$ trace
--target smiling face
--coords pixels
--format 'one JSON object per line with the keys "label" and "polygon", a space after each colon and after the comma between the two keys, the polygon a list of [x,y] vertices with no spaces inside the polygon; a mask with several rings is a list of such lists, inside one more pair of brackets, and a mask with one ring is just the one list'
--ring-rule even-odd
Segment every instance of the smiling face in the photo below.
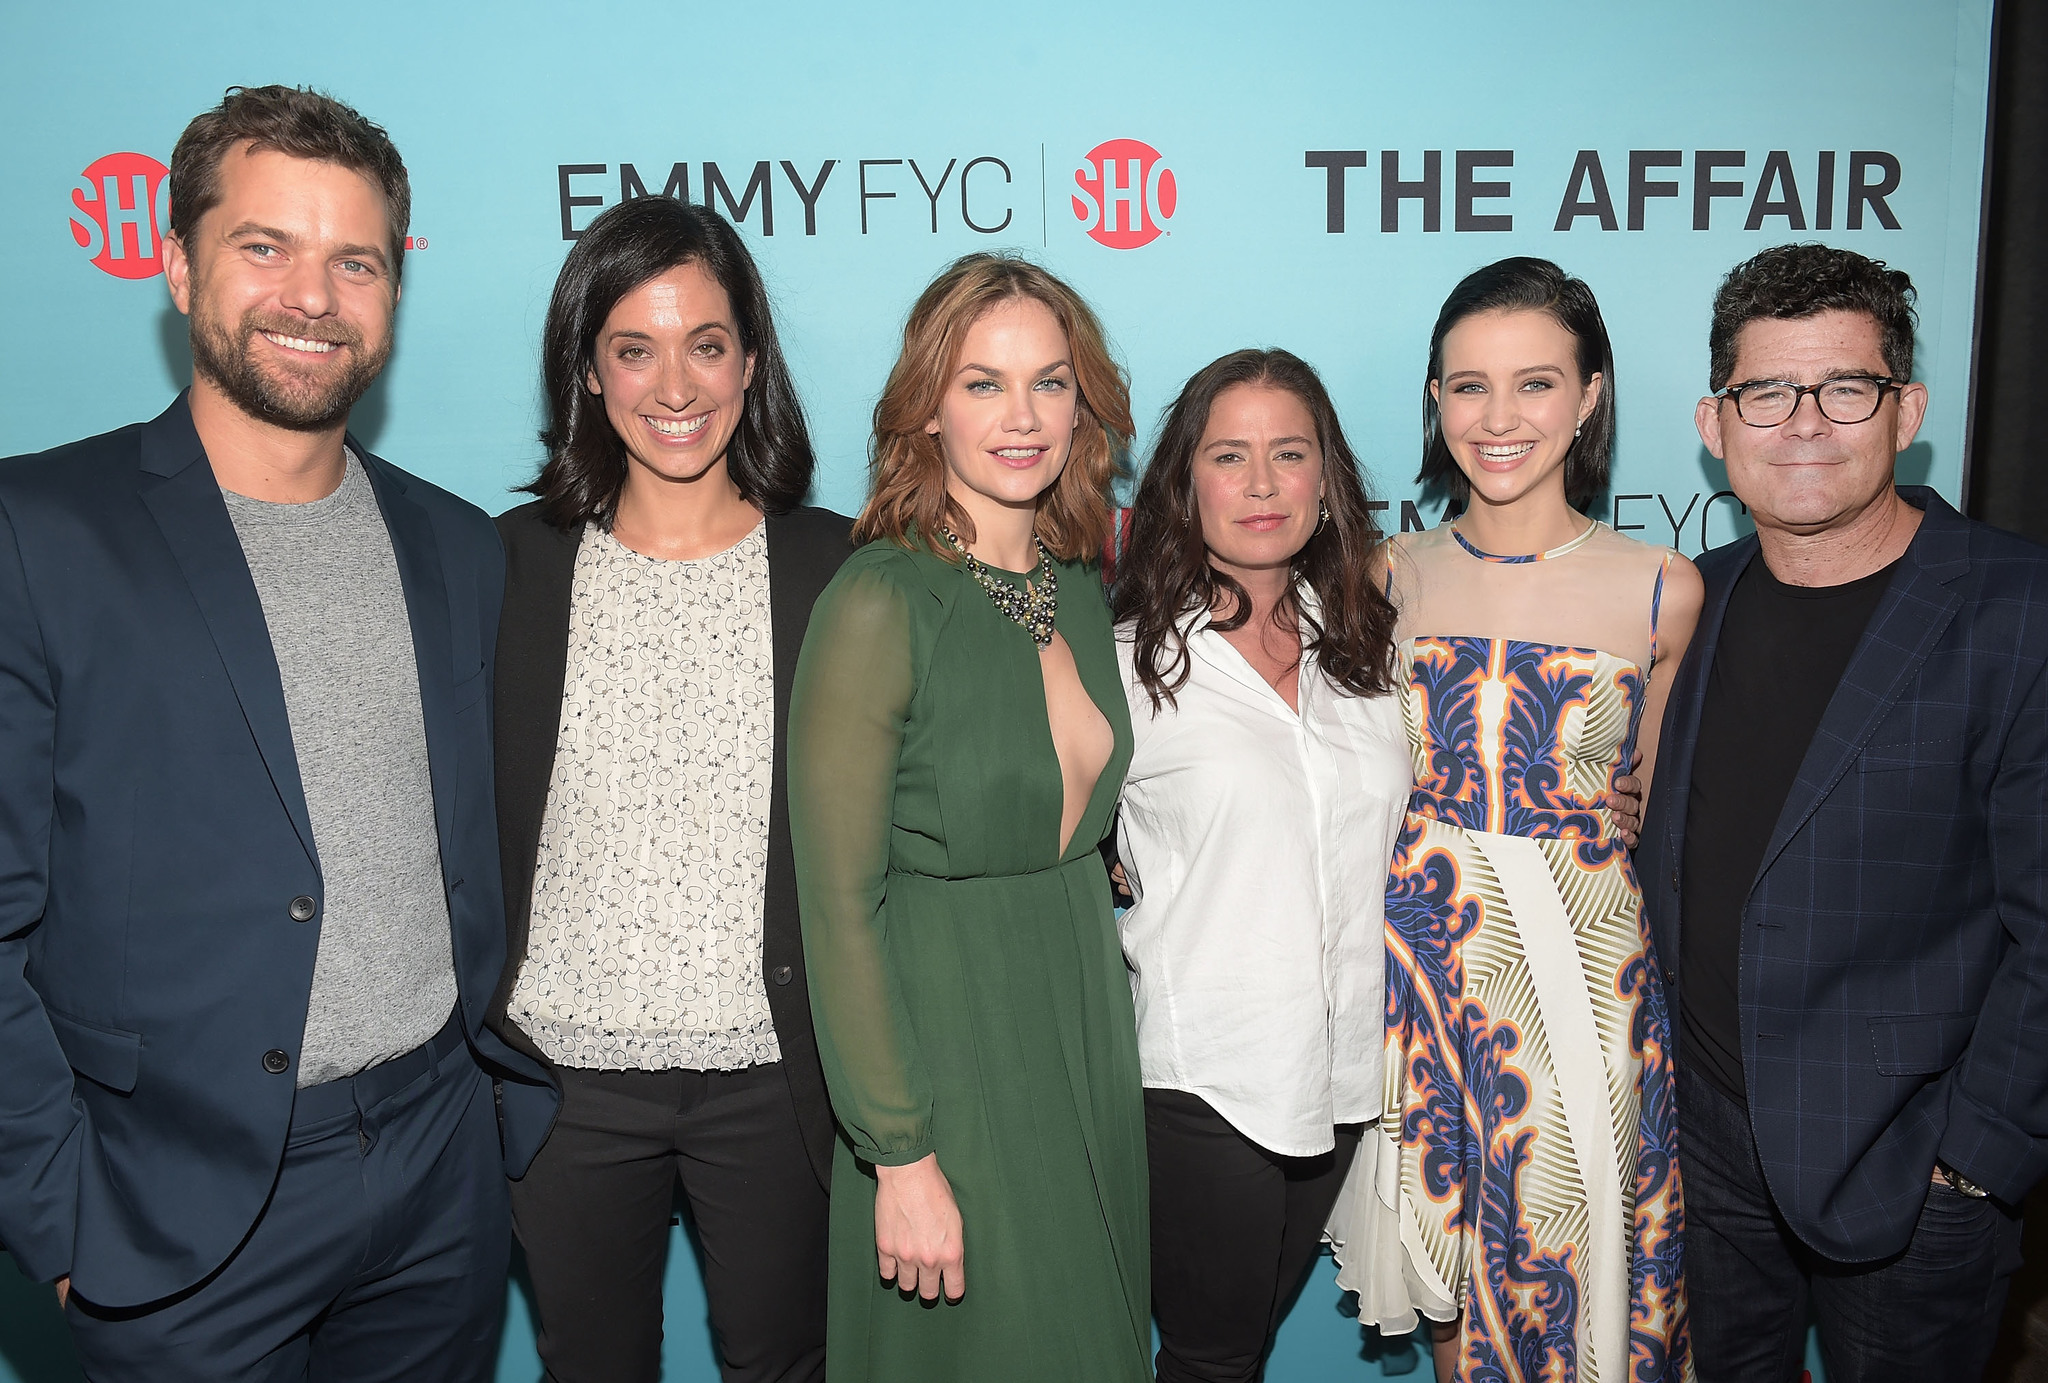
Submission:
{"label": "smiling face", "polygon": [[1552,486],[1563,493],[1565,460],[1578,427],[1593,412],[1603,381],[1598,373],[1581,380],[1574,336],[1546,311],[1518,310],[1477,313],[1458,322],[1442,338],[1442,375],[1430,385],[1439,407],[1441,434],[1456,464],[1470,483],[1474,503],[1505,505]]}
{"label": "smiling face", "polygon": [[995,505],[1010,509],[1031,508],[1060,477],[1068,460],[1080,400],[1067,339],[1051,309],[1033,297],[999,302],[966,330],[957,365],[925,430],[937,438],[946,464],[948,494],[972,516]]}
{"label": "smiling face", "polygon": [[628,292],[614,304],[596,338],[586,388],[601,396],[608,419],[632,458],[629,480],[694,481],[715,470],[723,472],[727,449],[740,421],[755,358],[743,350],[729,296],[714,276],[699,263],[669,268]]}
{"label": "smiling face", "polygon": [[1316,530],[1323,491],[1323,457],[1313,416],[1304,401],[1288,390],[1257,384],[1238,384],[1222,390],[1214,399],[1191,468],[1197,512],[1211,564],[1242,581],[1247,573],[1288,566]]}
{"label": "smiling face", "polygon": [[[1696,407],[1696,423],[1709,452],[1726,462],[1730,484],[1759,527],[1806,534],[1844,526],[1891,495],[1896,453],[1913,443],[1927,402],[1925,386],[1915,383],[1885,394],[1874,416],[1863,422],[1843,425],[1825,418],[1811,395],[1801,397],[1791,418],[1775,427],[1753,428],[1740,420],[1733,399],[1703,398]],[[1833,310],[1800,319],[1754,319],[1738,331],[1732,384],[1769,379],[1805,385],[1844,375],[1888,376],[1879,324],[1866,313]]]}
{"label": "smiling face", "polygon": [[248,152],[246,143],[227,153],[219,168],[219,201],[196,223],[190,244],[166,239],[166,278],[176,307],[189,315],[194,377],[254,419],[293,430],[322,431],[339,426],[390,357],[398,292],[390,256],[391,228],[383,193],[367,177],[336,164],[302,159],[272,150]]}

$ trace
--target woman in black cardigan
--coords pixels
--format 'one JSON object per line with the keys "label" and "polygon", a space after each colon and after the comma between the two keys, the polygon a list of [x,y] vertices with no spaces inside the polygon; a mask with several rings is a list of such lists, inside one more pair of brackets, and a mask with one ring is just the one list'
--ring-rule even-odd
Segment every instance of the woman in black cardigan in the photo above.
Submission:
{"label": "woman in black cardigan", "polygon": [[726,1381],[823,1379],[826,1210],[833,1126],[812,1030],[785,806],[784,736],[789,686],[813,602],[848,553],[848,519],[801,505],[814,460],[756,266],[735,231],[714,211],[663,197],[622,202],[596,219],[568,255],[553,295],[544,336],[548,461],[528,490],[540,498],[499,518],[509,568],[496,665],[496,777],[509,938],[493,1024],[508,1041],[549,1064],[564,1090],[562,1115],[526,1177],[512,1186],[514,1218],[534,1286],[540,1353],[555,1383],[653,1383],[660,1371],[661,1293],[674,1191],[679,1178],[703,1246],[706,1293]]}

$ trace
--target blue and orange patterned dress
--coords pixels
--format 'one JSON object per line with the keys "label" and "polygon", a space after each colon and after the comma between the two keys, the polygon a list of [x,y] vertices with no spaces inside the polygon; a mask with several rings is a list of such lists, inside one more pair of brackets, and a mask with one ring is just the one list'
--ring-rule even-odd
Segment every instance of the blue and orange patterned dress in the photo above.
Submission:
{"label": "blue and orange patterned dress", "polygon": [[[1637,879],[1601,799],[1631,762],[1655,645],[1656,608],[1671,555],[1593,525],[1567,545],[1536,556],[1500,559],[1477,551],[1447,525],[1402,546],[1407,568],[1438,597],[1404,605],[1399,657],[1415,785],[1393,861],[1387,899],[1387,1083],[1377,1173],[1398,1218],[1409,1296],[1426,1315],[1461,1314],[1457,1379],[1483,1383],[1634,1383],[1691,1377],[1680,1254],[1682,1209],[1667,1008],[1647,952]],[[1508,624],[1571,627],[1573,604],[1640,609],[1648,656],[1591,646],[1419,632],[1413,614],[1446,627],[1485,627],[1470,611],[1521,607]],[[1543,572],[1511,570],[1536,561],[1559,564]]]}

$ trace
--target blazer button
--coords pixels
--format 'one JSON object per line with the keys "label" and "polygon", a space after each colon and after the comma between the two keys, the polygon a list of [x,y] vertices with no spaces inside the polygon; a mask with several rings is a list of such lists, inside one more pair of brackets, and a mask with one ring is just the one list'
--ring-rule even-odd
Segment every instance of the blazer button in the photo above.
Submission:
{"label": "blazer button", "polygon": [[262,1060],[263,1069],[272,1075],[284,1073],[289,1068],[290,1058],[286,1052],[280,1049],[272,1049],[264,1053]]}
{"label": "blazer button", "polygon": [[773,973],[774,982],[778,985],[785,986],[793,980],[793,968],[787,965],[776,967]]}
{"label": "blazer button", "polygon": [[301,895],[291,899],[288,911],[292,921],[303,923],[312,920],[316,914],[317,908],[315,901],[311,896]]}

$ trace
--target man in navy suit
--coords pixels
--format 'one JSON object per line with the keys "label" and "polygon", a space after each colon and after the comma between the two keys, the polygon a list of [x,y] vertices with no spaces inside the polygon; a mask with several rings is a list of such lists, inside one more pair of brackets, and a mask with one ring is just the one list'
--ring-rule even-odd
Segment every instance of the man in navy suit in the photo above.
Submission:
{"label": "man in navy suit", "polygon": [[493,1371],[510,1244],[505,1174],[522,1172],[554,1112],[546,1077],[483,1027],[504,947],[490,752],[490,676],[503,578],[502,549],[484,513],[373,456],[345,430],[349,411],[389,358],[410,195],[404,165],[382,130],[324,95],[274,87],[237,90],[187,128],[173,153],[166,279],[191,324],[193,385],[156,420],[0,465],[0,1242],[31,1277],[56,1282],[88,1377],[97,1380],[483,1380]]}
{"label": "man in navy suit", "polygon": [[2048,549],[1965,519],[1929,489],[1894,484],[1894,457],[1913,442],[1928,396],[1911,377],[1915,318],[1907,275],[1845,250],[1794,244],[1766,251],[1732,270],[1716,296],[1710,341],[1712,394],[1697,405],[1698,430],[1756,524],[1756,534],[1702,556],[1706,605],[1671,696],[1637,870],[1675,1018],[1691,1328],[1701,1382],[1797,1379],[1809,1317],[1817,1317],[1830,1383],[1980,1377],[2018,1254],[2018,1206],[2048,1165]]}

